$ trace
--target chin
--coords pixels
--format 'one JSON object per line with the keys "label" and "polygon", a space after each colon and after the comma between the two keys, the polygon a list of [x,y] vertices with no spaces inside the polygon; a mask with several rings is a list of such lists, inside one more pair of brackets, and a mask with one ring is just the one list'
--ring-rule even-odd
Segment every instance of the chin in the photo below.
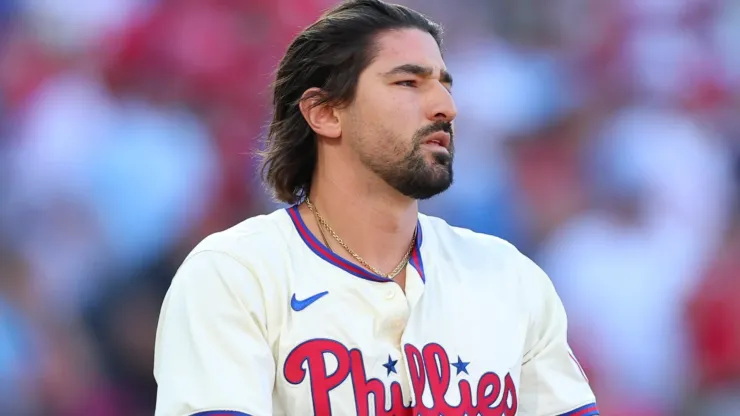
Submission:
{"label": "chin", "polygon": [[385,182],[402,194],[412,199],[421,200],[429,199],[447,190],[452,184],[453,178],[452,165],[453,155],[443,150],[434,152],[415,152],[405,158],[403,162],[397,165],[392,169],[385,169],[376,171]]}
{"label": "chin", "polygon": [[427,200],[440,194],[441,194],[449,188],[452,182],[446,182],[444,183],[438,183],[433,186],[429,187],[420,187],[414,190],[411,194],[406,195],[417,200]]}
{"label": "chin", "polygon": [[452,185],[453,179],[452,168],[448,165],[435,164],[422,177],[418,177],[411,181],[407,182],[407,186],[399,190],[407,196],[419,200],[427,200],[444,192]]}

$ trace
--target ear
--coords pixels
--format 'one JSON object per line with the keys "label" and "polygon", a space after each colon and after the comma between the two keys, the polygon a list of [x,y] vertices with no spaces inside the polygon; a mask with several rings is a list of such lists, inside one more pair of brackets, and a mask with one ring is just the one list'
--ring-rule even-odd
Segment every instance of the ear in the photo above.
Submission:
{"label": "ear", "polygon": [[304,92],[299,103],[300,110],[304,118],[315,133],[322,136],[330,138],[337,138],[341,136],[341,124],[334,108],[327,104],[317,104],[319,103],[322,92],[319,88],[310,88]]}

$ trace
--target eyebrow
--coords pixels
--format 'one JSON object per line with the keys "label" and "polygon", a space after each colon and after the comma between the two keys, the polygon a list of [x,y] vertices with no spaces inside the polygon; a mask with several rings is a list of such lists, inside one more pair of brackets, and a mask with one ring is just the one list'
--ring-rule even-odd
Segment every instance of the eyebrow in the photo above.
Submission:
{"label": "eyebrow", "polygon": [[[394,68],[384,74],[386,76],[391,76],[401,74],[409,74],[426,78],[432,77],[433,72],[433,68],[414,64],[404,64]],[[453,81],[451,74],[447,71],[441,68],[440,73],[440,82],[452,85]]]}

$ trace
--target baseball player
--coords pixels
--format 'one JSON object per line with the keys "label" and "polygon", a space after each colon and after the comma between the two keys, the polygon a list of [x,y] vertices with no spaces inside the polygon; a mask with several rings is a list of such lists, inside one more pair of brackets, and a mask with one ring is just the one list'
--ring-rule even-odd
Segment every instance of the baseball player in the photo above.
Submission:
{"label": "baseball player", "polygon": [[156,416],[212,415],[291,416],[401,415],[592,416],[599,414],[587,379],[567,343],[565,310],[548,277],[536,265],[504,240],[447,225],[443,220],[419,214],[417,202],[445,191],[452,182],[454,100],[451,93],[453,83],[440,51],[440,27],[412,9],[375,0],[353,0],[338,5],[297,36],[280,63],[274,88],[274,114],[263,154],[263,178],[276,197],[291,207],[248,219],[227,230],[208,236],[187,256],[175,276],[162,307],[156,340],[154,372],[158,385]]}

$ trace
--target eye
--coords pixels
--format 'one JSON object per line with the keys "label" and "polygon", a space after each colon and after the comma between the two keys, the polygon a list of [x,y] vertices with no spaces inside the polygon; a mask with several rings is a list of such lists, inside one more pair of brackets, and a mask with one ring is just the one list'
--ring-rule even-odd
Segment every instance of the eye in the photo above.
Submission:
{"label": "eye", "polygon": [[417,86],[417,82],[414,80],[403,80],[405,81],[400,81],[395,83],[395,85],[398,85],[408,87],[415,87]]}

